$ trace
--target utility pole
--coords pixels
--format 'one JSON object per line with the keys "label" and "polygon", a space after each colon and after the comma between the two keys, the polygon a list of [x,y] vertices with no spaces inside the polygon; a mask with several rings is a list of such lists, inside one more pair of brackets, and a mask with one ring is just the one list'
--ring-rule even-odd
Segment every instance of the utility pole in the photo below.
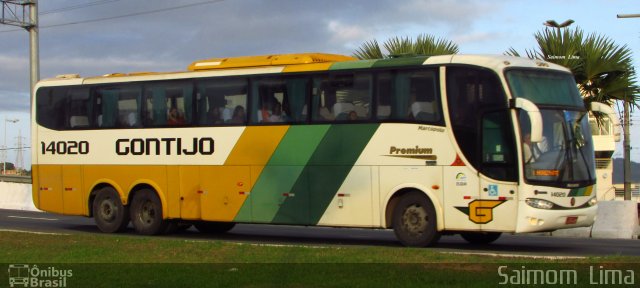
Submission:
{"label": "utility pole", "polygon": [[25,138],[21,136],[21,130],[18,130],[17,145],[16,161],[14,165],[15,169],[18,174],[18,175],[22,175],[22,171],[24,171],[23,149],[23,140]]}
{"label": "utility pole", "polygon": [[29,31],[30,37],[30,95],[31,103],[33,100],[33,89],[40,78],[39,67],[39,56],[38,17],[37,0],[0,0],[2,7],[0,18],[0,24],[4,24],[21,27]]}
{"label": "utility pole", "polygon": [[[630,120],[629,110],[630,110],[628,98],[625,93],[624,106],[624,117],[623,121],[624,129],[624,138],[623,142],[624,156],[624,200],[631,200],[631,189],[630,174],[631,170],[630,159],[630,152],[631,148],[630,143],[630,128],[629,130],[630,123],[629,118]],[[640,14],[618,14],[616,18],[640,18]]]}

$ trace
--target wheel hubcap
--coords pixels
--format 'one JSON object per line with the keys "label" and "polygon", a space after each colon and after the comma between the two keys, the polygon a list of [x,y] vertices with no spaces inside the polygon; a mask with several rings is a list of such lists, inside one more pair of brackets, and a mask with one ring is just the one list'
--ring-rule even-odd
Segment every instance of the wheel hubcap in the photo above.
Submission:
{"label": "wheel hubcap", "polygon": [[426,229],[428,223],[427,214],[424,208],[414,204],[406,209],[404,213],[402,218],[404,226],[407,232],[414,234],[422,234]]}
{"label": "wheel hubcap", "polygon": [[155,218],[156,213],[155,212],[155,208],[152,202],[150,201],[146,201],[142,206],[141,208],[140,219],[142,223],[149,225],[153,223]]}
{"label": "wheel hubcap", "polygon": [[101,203],[100,210],[100,214],[101,218],[108,222],[113,221],[116,216],[116,209],[115,205],[111,199],[107,199]]}

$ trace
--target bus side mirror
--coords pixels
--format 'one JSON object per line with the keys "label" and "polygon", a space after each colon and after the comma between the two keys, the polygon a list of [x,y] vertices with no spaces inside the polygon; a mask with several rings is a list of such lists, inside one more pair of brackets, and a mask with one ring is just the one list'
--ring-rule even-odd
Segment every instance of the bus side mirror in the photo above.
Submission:
{"label": "bus side mirror", "polygon": [[541,113],[536,105],[531,101],[527,99],[523,98],[516,98],[515,100],[511,100],[511,107],[514,108],[521,109],[527,112],[529,118],[531,123],[531,132],[530,136],[531,138],[531,142],[541,142],[543,138],[542,133],[543,127],[543,123]]}
{"label": "bus side mirror", "polygon": [[610,106],[603,103],[597,102],[591,102],[590,110],[593,112],[598,112],[606,114],[611,121],[612,121],[613,127],[613,132],[614,140],[615,142],[619,142],[621,137],[620,134],[620,125],[619,120],[613,108]]}

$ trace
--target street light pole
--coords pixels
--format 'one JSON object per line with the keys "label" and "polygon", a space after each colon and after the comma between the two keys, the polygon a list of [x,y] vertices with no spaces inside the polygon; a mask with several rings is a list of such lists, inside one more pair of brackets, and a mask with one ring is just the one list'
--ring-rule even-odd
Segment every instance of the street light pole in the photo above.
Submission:
{"label": "street light pole", "polygon": [[[630,159],[630,152],[631,148],[630,143],[630,127],[629,102],[625,93],[624,106],[624,117],[623,121],[624,129],[624,138],[623,142],[624,158],[624,200],[631,200],[631,183],[630,174],[631,170]],[[616,18],[640,18],[640,14],[618,14]]]}
{"label": "street light pole", "polygon": [[16,123],[20,120],[18,119],[7,119],[5,116],[4,131],[4,144],[5,150],[3,154],[4,154],[3,165],[3,175],[6,175],[6,156],[8,151],[7,142],[7,135],[6,137],[7,131],[7,122]]}
{"label": "street light pole", "polygon": [[[33,100],[33,90],[39,79],[39,50],[38,31],[39,27],[38,20],[38,0],[23,0],[19,1],[13,0],[0,0],[1,9],[0,10],[0,24],[4,24],[21,27],[29,31],[30,37],[30,91],[30,104]],[[28,14],[29,18],[25,17]]]}
{"label": "street light pole", "polygon": [[36,84],[40,80],[39,63],[39,40],[38,32],[39,28],[38,19],[38,5],[37,0],[31,0],[32,4],[30,6],[30,21],[31,25],[26,29],[29,31],[30,39],[30,63],[31,67],[30,72],[30,82],[31,86],[30,93],[30,103],[31,105],[35,95],[32,95],[34,89]]}

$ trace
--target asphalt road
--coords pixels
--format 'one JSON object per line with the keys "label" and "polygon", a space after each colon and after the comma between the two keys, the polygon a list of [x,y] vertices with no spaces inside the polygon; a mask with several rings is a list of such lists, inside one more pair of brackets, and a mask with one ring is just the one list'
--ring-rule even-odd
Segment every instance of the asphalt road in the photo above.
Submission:
{"label": "asphalt road", "polygon": [[[491,245],[471,245],[458,236],[443,236],[436,247],[428,248],[447,253],[494,254],[509,256],[550,257],[599,256],[640,256],[640,240],[626,239],[602,239],[553,237],[537,235],[504,235]],[[239,224],[228,233],[220,235],[206,235],[199,233],[193,228],[179,233],[156,237],[163,237],[184,239],[215,240],[268,244],[313,245],[327,246],[334,245],[375,246],[401,247],[391,230],[354,229],[318,227],[307,227],[243,224]],[[67,234],[84,233],[101,233],[95,225],[93,219],[76,216],[65,216],[47,213],[26,211],[6,210],[0,209],[0,231],[23,231]],[[135,231],[130,227],[124,234],[135,236]]]}

